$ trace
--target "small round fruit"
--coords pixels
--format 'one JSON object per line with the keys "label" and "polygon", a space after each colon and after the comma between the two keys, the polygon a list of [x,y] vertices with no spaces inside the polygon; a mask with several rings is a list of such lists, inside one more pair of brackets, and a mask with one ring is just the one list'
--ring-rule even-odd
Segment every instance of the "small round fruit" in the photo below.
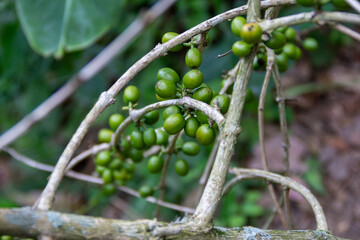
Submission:
{"label": "small round fruit", "polygon": [[170,116],[174,114],[180,113],[178,114],[182,113],[181,112],[180,108],[176,106],[170,106],[166,108],[165,109],[162,115],[163,119],[164,120],[165,120]]}
{"label": "small round fruit", "polygon": [[152,187],[144,185],[145,186],[141,186],[139,190],[139,193],[141,197],[145,198],[153,195],[154,193],[154,189]]}
{"label": "small round fruit", "polygon": [[117,157],[113,159],[112,159],[109,165],[109,168],[112,170],[121,169],[121,168],[123,164],[123,160]]}
{"label": "small round fruit", "polygon": [[185,57],[185,62],[187,67],[190,68],[197,68],[201,65],[202,61],[202,54],[199,49],[198,49],[194,47],[188,50]]}
{"label": "small round fruit", "polygon": [[344,0],[332,0],[334,6],[342,10],[345,10],[349,8],[350,7],[348,3]]}
{"label": "small round fruit", "polygon": [[214,97],[218,95],[220,94],[216,91],[212,90],[213,94],[213,98]]}
{"label": "small round fruit", "polygon": [[318,43],[316,39],[309,37],[305,39],[302,44],[303,44],[304,49],[308,51],[314,51],[318,49]]}
{"label": "small round fruit", "polygon": [[113,195],[116,191],[116,189],[115,185],[111,183],[106,183],[108,184],[103,185],[102,190],[103,194],[107,196]]}
{"label": "small round fruit", "polygon": [[98,138],[99,142],[103,143],[107,143],[111,142],[111,139],[114,132],[109,129],[104,129],[106,128],[102,129],[98,132]]}
{"label": "small round fruit", "polygon": [[107,184],[105,183],[109,183],[111,182],[113,177],[112,175],[112,171],[109,169],[105,169],[102,174],[101,176],[103,180],[104,183]]}
{"label": "small round fruit", "polygon": [[176,71],[171,68],[165,67],[167,68],[162,68],[158,71],[157,75],[157,79],[159,80],[164,79],[174,82],[175,84],[179,82],[180,79],[179,76]]}
{"label": "small round fruit", "polygon": [[163,98],[159,96],[156,94],[156,99],[159,101],[170,100],[167,98]]}
{"label": "small round fruit", "polygon": [[[164,34],[162,38],[162,43],[164,43],[179,35],[178,33],[174,32],[168,32]],[[180,51],[182,49],[182,45],[180,44],[170,49],[170,51],[177,52],[175,51]]]}
{"label": "small round fruit", "polygon": [[281,54],[282,52],[283,54],[283,48],[278,48],[280,49],[274,49],[274,53],[277,55]]}
{"label": "small round fruit", "polygon": [[125,118],[120,114],[112,114],[109,119],[109,124],[110,128],[114,131],[116,131],[116,130],[124,120]]}
{"label": "small round fruit", "polygon": [[111,159],[111,155],[110,151],[106,150],[99,152],[96,157],[95,161],[96,165],[106,166],[109,162],[110,164]]}
{"label": "small round fruit", "polygon": [[296,31],[292,28],[289,27],[289,29],[288,27],[284,33],[285,36],[288,41],[294,41],[296,36]]}
{"label": "small round fruit", "polygon": [[215,97],[214,97],[211,102],[210,104],[213,108],[214,107],[216,106],[220,108],[220,112],[223,114],[225,114],[228,110],[230,103],[230,98],[226,95],[219,95]]}
{"label": "small round fruit", "polygon": [[185,142],[182,147],[182,150],[186,155],[193,156],[197,155],[200,151],[200,147],[197,143],[192,141],[187,141],[189,142]]}
{"label": "small round fruit", "polygon": [[205,124],[203,123],[208,123],[209,118],[208,115],[207,115],[201,111],[199,110],[197,110],[196,113],[196,118],[200,123]]}
{"label": "small round fruit", "polygon": [[135,165],[132,161],[128,161],[124,163],[124,168],[127,172],[128,173],[133,173],[135,170]]}
{"label": "small round fruit", "polygon": [[215,139],[216,135],[214,129],[209,126],[209,124],[202,124],[198,129],[196,133],[196,137],[198,141],[201,145],[205,145],[206,146],[211,144]]}
{"label": "small round fruit", "polygon": [[171,135],[177,134],[178,133],[183,129],[185,125],[185,121],[182,115],[178,113],[173,115],[172,115],[167,118],[166,119],[164,122],[164,128],[167,133]]}
{"label": "small round fruit", "polygon": [[186,135],[190,137],[195,138],[196,136],[196,132],[200,125],[200,124],[195,117],[191,117],[187,119],[186,122],[184,130]]}
{"label": "small round fruit", "polygon": [[119,180],[115,179],[114,182],[116,186],[125,186],[126,182],[126,180]]}
{"label": "small round fruit", "polygon": [[183,86],[184,84],[185,88],[192,89],[199,87],[203,82],[203,75],[201,71],[197,70],[191,70],[184,75],[183,80]]}
{"label": "small round fruit", "polygon": [[247,43],[243,41],[236,41],[232,46],[232,51],[236,56],[241,57],[245,57],[249,55],[251,51],[251,46]]}
{"label": "small round fruit", "polygon": [[169,80],[163,79],[162,79],[158,81],[155,86],[155,90],[157,95],[162,98],[168,98],[166,99],[173,98],[177,95],[176,94],[177,91],[175,83]]}
{"label": "small round fruit", "polygon": [[105,166],[97,165],[96,165],[95,169],[97,173],[101,176],[101,175],[106,168]]}
{"label": "small round fruit", "polygon": [[252,90],[249,88],[248,87],[247,91],[245,103],[249,103],[255,100],[256,99],[254,94]]}
{"label": "small round fruit", "polygon": [[144,131],[143,136],[143,140],[146,147],[151,147],[151,146],[156,144],[156,134],[154,129],[152,128],[148,128]]}
{"label": "small round fruit", "polygon": [[131,148],[129,152],[129,157],[136,163],[140,162],[143,158],[143,152],[140,150],[133,148]]}
{"label": "small round fruit", "polygon": [[307,7],[311,7],[315,5],[315,4],[314,0],[296,0],[297,3],[302,6]]}
{"label": "small round fruit", "polygon": [[299,60],[302,56],[302,52],[300,48],[298,47],[296,47],[296,55],[294,59],[295,61]]}
{"label": "small round fruit", "polygon": [[256,56],[255,55],[253,62],[253,64],[252,69],[256,71],[257,71],[261,69],[261,67],[258,61],[260,59]]}
{"label": "small round fruit", "polygon": [[288,58],[286,54],[284,53],[281,54],[276,56],[276,62],[278,66],[283,65],[287,65],[288,61]]}
{"label": "small round fruit", "polygon": [[283,33],[287,30],[287,27],[280,27],[275,30],[276,31]]}
{"label": "small round fruit", "polygon": [[134,174],[132,173],[127,173],[126,177],[126,181],[129,181],[133,179],[134,178]]}
{"label": "small round fruit", "polygon": [[164,160],[158,156],[155,155],[150,157],[147,164],[147,168],[149,172],[155,174],[155,173],[159,173],[162,169],[164,164]]}
{"label": "small round fruit", "polygon": [[124,94],[123,99],[126,104],[129,104],[131,102],[133,104],[137,103],[138,99],[139,101],[140,93],[137,87],[131,85],[127,87],[126,87],[124,91]]}
{"label": "small round fruit", "polygon": [[287,64],[285,65],[278,65],[278,68],[279,72],[284,72],[288,69],[288,65]]}
{"label": "small round fruit", "polygon": [[286,39],[283,33],[277,31],[273,31],[272,34],[271,38],[267,41],[265,41],[265,45],[270,48],[273,49],[278,49],[284,46],[286,42]]}
{"label": "small round fruit", "polygon": [[263,32],[259,24],[255,23],[247,23],[241,28],[240,33],[240,35],[243,40],[244,41],[248,43],[254,43],[258,42],[261,38],[262,32]]}
{"label": "small round fruit", "polygon": [[159,112],[156,110],[154,110],[144,115],[144,122],[149,125],[155,124],[158,121],[159,117]]}
{"label": "small round fruit", "polygon": [[138,130],[134,130],[130,135],[130,143],[133,148],[140,150],[144,147],[143,134],[142,132]]}
{"label": "small round fruit", "polygon": [[181,176],[185,176],[187,175],[189,171],[189,167],[188,163],[184,160],[182,159],[178,159],[175,163],[175,170],[177,174]]}
{"label": "small round fruit", "polygon": [[246,23],[246,19],[242,17],[239,16],[239,17],[234,18],[231,22],[231,30],[234,35],[238,37],[240,37],[240,33],[241,29]]}
{"label": "small round fruit", "polygon": [[161,129],[157,129],[156,132],[156,144],[159,145],[167,145],[168,143],[168,137],[169,137],[167,133],[163,130]]}
{"label": "small round fruit", "polygon": [[175,143],[175,148],[177,153],[177,150],[181,150],[182,147],[184,143],[184,140],[181,138],[177,138],[176,142]]}
{"label": "small round fruit", "polygon": [[121,152],[126,154],[130,150],[130,146],[131,147],[129,142],[128,142],[126,138],[121,138],[119,145],[119,146]]}
{"label": "small round fruit", "polygon": [[213,97],[213,91],[208,87],[201,87],[194,92],[192,97],[197,100],[207,103],[211,103],[210,102]]}
{"label": "small round fruit", "polygon": [[285,44],[285,45],[283,49],[283,53],[287,55],[289,59],[295,60],[297,57],[297,48],[294,44],[290,43],[289,43]]}
{"label": "small round fruit", "polygon": [[124,169],[120,169],[122,170],[114,170],[112,173],[115,180],[116,182],[116,180],[121,181],[126,181],[127,177],[127,171]]}

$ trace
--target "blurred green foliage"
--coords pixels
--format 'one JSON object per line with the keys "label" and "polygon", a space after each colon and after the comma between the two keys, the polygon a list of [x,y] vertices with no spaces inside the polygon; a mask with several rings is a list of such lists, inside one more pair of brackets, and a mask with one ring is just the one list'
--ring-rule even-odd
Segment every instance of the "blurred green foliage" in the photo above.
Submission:
{"label": "blurred green foliage", "polygon": [[[13,1],[5,0],[0,3],[0,132],[4,132],[36,107],[61,86],[103,49],[145,9],[154,4],[156,0],[123,0],[108,31],[90,47],[64,55],[62,59],[45,58],[40,56],[31,49],[22,29]],[[54,165],[65,146],[102,91],[106,89],[134,63],[153,48],[160,41],[162,34],[168,31],[182,32],[215,15],[234,7],[246,4],[246,0],[228,1],[216,0],[202,1],[198,0],[192,1],[180,0],[177,4],[141,33],[141,36],[89,82],[85,83],[74,95],[18,140],[12,146],[20,152],[40,162]],[[192,157],[180,155],[172,157],[168,174],[166,201],[182,204],[189,192],[198,187],[196,183],[201,175],[212,147],[202,148],[200,156]],[[210,43],[203,55],[203,62],[200,68],[204,75],[205,83],[218,91],[221,85],[221,76],[224,70],[230,70],[236,63],[238,58],[231,54],[219,59],[217,55],[228,51],[236,39],[230,32],[230,23],[226,22],[209,31]],[[264,210],[257,203],[260,192],[246,192],[250,185],[246,183],[240,185],[223,200],[223,210],[217,221],[223,226],[240,226],[263,214]],[[139,87],[141,94],[139,104],[143,106],[156,101],[154,89],[157,70],[163,67],[172,67],[182,76],[187,70],[184,61],[186,51],[176,53],[171,53],[155,61],[137,75],[131,83]],[[10,165],[12,183],[0,190],[0,196],[12,192],[27,192],[33,190],[40,190],[45,186],[48,173],[42,173],[14,161]],[[99,215],[104,207],[108,204],[108,199],[101,197],[101,189],[88,184],[70,180],[62,182],[60,190],[72,194],[81,194],[84,199],[84,205],[78,212]],[[257,119],[257,100],[245,107],[245,113],[242,121],[243,129],[236,151],[235,164],[242,165],[241,158],[249,153],[258,140]],[[117,102],[106,110],[95,123],[85,139],[82,150],[96,143],[96,135],[99,128],[107,127],[107,119],[113,113],[122,112],[122,93],[120,93]],[[146,169],[146,159],[137,165],[133,181],[129,181],[129,187],[137,189],[141,183],[156,186],[160,180],[160,175],[150,175]],[[339,46],[351,42],[337,33],[331,33],[329,42],[326,35],[319,31],[311,35],[320,41],[320,46]],[[271,89],[267,97],[264,115],[266,121],[278,122],[278,109]],[[143,199],[131,198],[131,205],[145,217],[152,217],[156,206],[146,203]],[[332,48],[328,47],[325,52],[330,55],[322,58],[324,51],[320,54],[320,50],[310,55],[315,66],[322,67],[332,61],[334,53]],[[191,171],[186,177],[179,177],[174,171],[174,162],[179,156],[188,160]],[[258,98],[264,74],[256,71],[251,78],[250,87]],[[164,220],[173,220],[175,216],[181,214],[165,208],[162,213]],[[301,11],[305,9],[297,6],[282,9],[281,16]],[[8,206],[12,200],[5,200],[1,197],[1,207]],[[293,113],[289,108],[287,112],[288,121],[293,119]],[[297,26],[296,30],[301,30],[304,26]],[[242,199],[240,203],[233,200],[237,198]],[[155,126],[161,126],[161,121]]]}

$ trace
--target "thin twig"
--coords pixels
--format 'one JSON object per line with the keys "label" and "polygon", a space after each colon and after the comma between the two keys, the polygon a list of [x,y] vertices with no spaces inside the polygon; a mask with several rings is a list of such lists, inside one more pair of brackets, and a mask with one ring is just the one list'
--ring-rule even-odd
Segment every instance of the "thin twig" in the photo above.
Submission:
{"label": "thin twig", "polygon": [[356,0],[345,0],[349,5],[359,13],[360,13],[360,3]]}
{"label": "thin twig", "polygon": [[[285,100],[286,98],[285,94],[283,90],[280,76],[278,67],[275,63],[273,70],[273,76],[276,88],[277,94],[277,99],[279,99],[278,103],[280,119],[280,126],[282,139],[283,161],[285,176],[289,176],[290,172],[289,152],[290,146],[286,116]],[[283,195],[286,215],[292,229],[296,227],[292,216],[290,204],[289,193],[289,189],[285,187],[283,190]],[[275,56],[274,51],[269,51],[269,55]]]}
{"label": "thin twig", "polygon": [[265,20],[259,23],[259,24],[263,31],[268,31],[276,29],[276,28],[305,23],[312,22],[322,24],[325,22],[333,22],[331,21],[340,22],[360,24],[360,15],[351,13],[339,12],[317,12],[313,11],[311,12],[307,12],[295,14],[270,20]]}
{"label": "thin twig", "polygon": [[202,193],[204,189],[206,184],[211,170],[217,153],[219,146],[220,140],[219,136],[218,136],[207,161],[207,163],[204,170],[202,175],[199,181],[199,185],[200,185],[197,193],[198,197],[197,198],[199,202]]}
{"label": "thin twig", "polygon": [[[163,167],[160,181],[158,187],[160,190],[160,195],[159,199],[162,200],[164,200],[165,196],[166,182],[166,178],[167,172],[171,157],[175,150],[175,147],[177,139],[182,135],[182,131],[181,133],[176,134],[171,140],[169,145],[166,150],[166,156],[165,163]],[[159,218],[160,214],[161,208],[159,205],[156,209],[155,214],[155,218]]]}
{"label": "thin twig", "polygon": [[[25,156],[15,151],[14,149],[6,147],[7,148],[1,149],[6,152],[14,158],[14,159],[19,161],[26,165],[36,169],[48,172],[54,172],[55,167],[46,164],[40,163]],[[144,198],[146,201],[171,209],[182,212],[193,213],[195,210],[191,208],[185,207],[175,204],[159,200],[153,197]],[[104,184],[102,179],[100,178],[80,173],[71,170],[66,173],[66,176],[75,179],[94,184],[100,185]],[[117,186],[117,190],[118,189],[130,195],[140,198],[140,194],[136,190],[123,186]]]}
{"label": "thin twig", "polygon": [[235,67],[228,71],[226,75],[226,80],[224,85],[221,89],[219,93],[220,94],[225,94],[229,88],[235,81],[236,77],[239,68],[240,60],[235,66]]}
{"label": "thin twig", "polygon": [[68,171],[72,169],[78,164],[87,158],[91,156],[95,155],[101,151],[107,150],[111,147],[109,143],[102,143],[104,144],[95,145],[89,149],[86,150],[79,154],[71,160],[65,171],[67,172]]}
{"label": "thin twig", "polygon": [[[268,54],[268,58],[266,72],[261,92],[259,99],[258,114],[259,141],[260,142],[261,152],[261,158],[263,166],[266,171],[269,171],[265,144],[264,127],[264,122],[263,113],[265,102],[266,95],[271,76],[271,74],[275,60],[275,55]],[[286,229],[289,229],[289,226],[286,220],[285,216],[283,212],[276,196],[274,188],[272,184],[270,183],[267,184],[270,195],[273,201],[281,220],[283,224]]]}
{"label": "thin twig", "polygon": [[[274,207],[271,209],[270,217],[269,215],[262,227],[262,229],[268,229],[274,218],[277,212],[276,206],[272,206]],[[279,201],[280,207],[283,203],[283,197],[282,195],[279,199]]]}
{"label": "thin twig", "polygon": [[230,50],[222,54],[218,54],[217,57],[217,58],[221,58],[230,54],[231,52],[232,54],[232,49],[230,49]]}
{"label": "thin twig", "polygon": [[330,24],[331,27],[349,36],[357,41],[360,41],[360,33],[357,32],[343,25],[336,23],[338,24]]}
{"label": "thin twig", "polygon": [[64,85],[30,113],[9,129],[0,136],[0,149],[10,144],[25,133],[36,123],[44,118],[53,110],[71,96],[81,85],[89,80],[106,66],[140,34],[143,30],[160,16],[178,0],[161,0],[140,16],[133,22],[115,39],[94,58],[87,64],[73,77]]}
{"label": "thin twig", "polygon": [[307,188],[288,177],[286,177],[273,173],[261,170],[255,169],[232,168],[228,171],[230,173],[243,176],[241,179],[250,178],[262,178],[288,187],[293,190],[297,192],[304,197],[311,206],[315,216],[317,224],[317,230],[321,230],[328,231],[328,227],[325,215],[322,208],[320,204],[316,198]]}

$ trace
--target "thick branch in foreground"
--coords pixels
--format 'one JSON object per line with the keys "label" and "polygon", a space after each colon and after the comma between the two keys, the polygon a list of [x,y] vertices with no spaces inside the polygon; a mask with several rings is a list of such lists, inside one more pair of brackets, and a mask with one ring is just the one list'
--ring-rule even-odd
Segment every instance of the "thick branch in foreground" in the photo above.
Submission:
{"label": "thick branch in foreground", "polygon": [[329,233],[324,231],[298,230],[287,231],[273,230],[263,230],[252,227],[230,228],[212,228],[209,232],[195,231],[191,232],[179,231],[178,227],[179,223],[170,223],[158,222],[155,220],[148,220],[126,221],[71,214],[67,214],[51,211],[34,210],[30,208],[17,208],[13,209],[0,209],[0,235],[3,234],[21,237],[27,237],[36,238],[42,235],[46,235],[58,239],[66,239],[70,240],[81,239],[117,239],[121,240],[132,239],[159,239],[157,236],[157,227],[165,226],[175,229],[171,237],[166,239],[206,239],[210,240],[231,239],[237,240],[244,239],[262,239],[266,240],[289,239],[319,239],[336,240],[340,239]]}

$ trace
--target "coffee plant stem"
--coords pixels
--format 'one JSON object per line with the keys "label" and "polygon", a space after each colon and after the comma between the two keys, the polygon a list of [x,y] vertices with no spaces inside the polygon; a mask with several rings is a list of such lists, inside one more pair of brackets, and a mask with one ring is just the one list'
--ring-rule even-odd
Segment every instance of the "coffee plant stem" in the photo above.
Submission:
{"label": "coffee plant stem", "polygon": [[[224,128],[220,133],[220,142],[219,149],[216,156],[214,164],[207,183],[194,215],[193,217],[195,225],[204,226],[210,223],[217,206],[221,198],[224,185],[230,162],[234,152],[235,143],[241,130],[240,126],[239,126],[248,87],[248,83],[251,75],[253,61],[258,46],[255,46],[248,57],[241,58],[240,63],[235,82],[232,96]],[[248,23],[254,21],[260,17],[260,0],[250,0],[248,3],[249,9],[247,19]]]}
{"label": "coffee plant stem", "polygon": [[337,23],[334,23],[330,24],[331,27],[347,35],[357,41],[360,41],[360,34],[357,32],[341,24]]}
{"label": "coffee plant stem", "polygon": [[349,5],[359,13],[360,13],[360,3],[356,0],[345,0]]}
{"label": "coffee plant stem", "polygon": [[[264,170],[269,171],[267,156],[266,152],[264,126],[264,120],[263,115],[265,100],[269,82],[270,82],[271,74],[274,65],[275,59],[275,55],[268,55],[268,57],[265,77],[263,83],[259,99],[258,112],[258,119],[259,137],[259,141],[261,149],[261,159],[263,166]],[[287,221],[279,203],[277,199],[273,185],[271,183],[267,183],[268,189],[271,197],[273,201],[281,220],[285,228],[289,230],[289,225]]]}
{"label": "coffee plant stem", "polygon": [[[160,195],[159,199],[163,201],[165,197],[166,184],[166,180],[167,172],[171,157],[175,150],[175,147],[177,139],[182,136],[183,131],[181,131],[181,132],[172,137],[172,138],[169,145],[166,150],[166,157],[164,165],[161,173],[161,177],[158,188],[160,189]],[[155,212],[155,218],[159,218],[161,209],[160,205],[158,205]]]}

